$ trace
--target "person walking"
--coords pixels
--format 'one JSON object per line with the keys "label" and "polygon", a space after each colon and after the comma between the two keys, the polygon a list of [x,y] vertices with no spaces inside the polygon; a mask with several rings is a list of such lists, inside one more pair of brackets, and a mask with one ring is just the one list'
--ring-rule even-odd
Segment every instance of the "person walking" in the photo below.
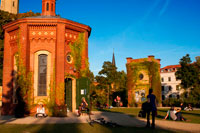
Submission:
{"label": "person walking", "polygon": [[147,96],[148,102],[147,100],[149,108],[147,111],[147,123],[146,127],[150,127],[150,114],[152,111],[152,125],[151,126],[154,130],[155,126],[155,118],[157,111],[156,101],[156,97],[153,93],[152,95],[153,91],[153,89],[149,89],[149,95]]}

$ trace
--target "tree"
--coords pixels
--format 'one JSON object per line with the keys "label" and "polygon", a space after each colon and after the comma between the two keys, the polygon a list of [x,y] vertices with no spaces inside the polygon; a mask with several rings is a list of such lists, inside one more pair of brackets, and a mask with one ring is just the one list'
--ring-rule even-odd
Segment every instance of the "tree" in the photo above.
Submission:
{"label": "tree", "polygon": [[179,64],[180,62],[181,67],[177,70],[176,74],[176,78],[181,80],[181,85],[185,90],[184,96],[185,95],[188,97],[182,97],[186,100],[183,100],[194,104],[196,103],[196,105],[200,103],[200,63],[199,61],[192,63],[192,62],[188,53],[185,57],[184,55],[182,59],[181,57]]}
{"label": "tree", "polygon": [[126,90],[126,83],[127,77],[125,72],[123,71],[119,72],[118,70],[117,72],[117,67],[113,66],[111,62],[107,61],[105,61],[102,67],[102,69],[95,78],[98,83],[97,89],[99,89],[105,93],[107,98],[106,97],[108,106],[109,104],[110,94],[112,97],[114,92],[118,92],[124,90]]}

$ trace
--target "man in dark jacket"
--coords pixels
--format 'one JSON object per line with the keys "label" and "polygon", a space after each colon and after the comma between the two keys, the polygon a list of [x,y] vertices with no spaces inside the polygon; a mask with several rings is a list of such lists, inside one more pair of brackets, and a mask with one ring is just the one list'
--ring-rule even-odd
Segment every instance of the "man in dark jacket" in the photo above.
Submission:
{"label": "man in dark jacket", "polygon": [[152,126],[151,126],[154,130],[155,126],[155,118],[157,110],[156,103],[156,97],[153,93],[152,95],[153,91],[153,89],[149,89],[149,95],[147,96],[149,107],[150,105],[150,109],[148,110],[147,111],[147,123],[146,127],[150,127],[150,121],[149,116],[150,118],[150,112],[152,112]]}

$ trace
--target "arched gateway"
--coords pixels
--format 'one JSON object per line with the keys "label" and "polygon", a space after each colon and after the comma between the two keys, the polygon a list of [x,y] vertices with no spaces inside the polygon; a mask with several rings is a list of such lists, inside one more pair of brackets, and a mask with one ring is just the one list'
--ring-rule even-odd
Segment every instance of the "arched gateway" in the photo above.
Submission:
{"label": "arched gateway", "polygon": [[[3,104],[2,109],[2,115],[13,115],[15,108],[18,104],[15,94],[20,85],[16,85],[16,76],[12,71],[17,71],[18,75],[23,73],[15,66],[20,64],[24,66],[26,73],[31,73],[30,81],[31,85],[28,90],[29,94],[28,94],[31,105],[35,105],[45,101],[50,101],[53,97],[55,100],[56,106],[67,105],[70,111],[75,111],[82,96],[87,96],[89,90],[85,91],[87,87],[82,88],[84,85],[89,86],[85,79],[82,77],[87,77],[88,67],[88,39],[90,35],[91,29],[89,26],[85,25],[56,16],[55,11],[55,4],[56,0],[42,0],[42,16],[24,18],[14,21],[3,26],[5,32],[4,45],[4,53],[3,76],[3,96],[2,100]],[[20,62],[16,63],[16,54],[20,54],[18,55]],[[78,83],[84,84],[81,87]],[[79,48],[79,52],[77,54],[77,48]]]}

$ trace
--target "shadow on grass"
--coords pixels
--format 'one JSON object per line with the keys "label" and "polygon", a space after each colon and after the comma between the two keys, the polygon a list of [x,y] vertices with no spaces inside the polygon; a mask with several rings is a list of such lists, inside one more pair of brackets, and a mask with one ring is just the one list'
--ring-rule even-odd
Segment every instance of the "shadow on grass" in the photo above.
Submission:
{"label": "shadow on grass", "polygon": [[[95,113],[95,115],[92,115],[92,119],[103,118],[107,121],[112,121],[120,125],[122,124],[122,126],[117,127],[113,127],[96,124],[93,126],[87,123],[82,123],[83,118],[88,120],[88,117],[81,117],[81,119],[74,116],[72,116],[61,118],[50,118],[52,117],[41,119],[35,119],[31,124],[27,125],[8,125],[6,124],[0,125],[0,131],[5,132],[46,132],[50,133],[52,132],[56,132],[63,133],[61,132],[86,133],[110,133],[114,132],[118,133],[141,132],[176,132],[178,131],[173,131],[170,129],[165,129],[157,126],[155,130],[149,128],[145,128],[146,122],[142,120],[135,118],[133,118],[137,116],[136,115],[132,115],[134,117],[130,117],[131,115],[122,112],[120,112],[116,110],[114,111],[105,109],[101,109],[100,112]],[[45,121],[42,123],[47,123],[45,124],[38,124],[42,122],[39,121]],[[127,126],[122,123],[126,123],[130,124]],[[53,122],[53,124],[46,124],[50,122]],[[126,110],[130,113],[131,110]],[[136,112],[139,110],[137,109],[134,111]],[[139,127],[136,125],[140,125]]]}
{"label": "shadow on grass", "polygon": [[0,126],[0,130],[3,132],[33,132],[42,133],[46,132],[51,133],[64,133],[68,132],[79,133],[124,133],[139,132],[143,132],[154,133],[158,132],[159,133],[161,132],[166,133],[170,132],[173,133],[173,131],[166,130],[160,129],[155,129],[155,130],[147,128],[129,127],[114,127],[116,128],[106,127],[101,125],[95,124],[93,127],[88,124],[45,124],[43,125],[31,125],[33,126],[25,125],[4,125]]}

